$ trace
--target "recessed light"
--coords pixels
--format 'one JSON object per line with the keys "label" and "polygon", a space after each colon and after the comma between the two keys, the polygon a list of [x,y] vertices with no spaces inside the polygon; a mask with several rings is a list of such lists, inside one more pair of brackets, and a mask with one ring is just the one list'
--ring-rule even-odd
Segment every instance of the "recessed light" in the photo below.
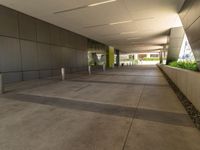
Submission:
{"label": "recessed light", "polygon": [[114,2],[118,0],[108,0],[106,1],[100,2],[92,4],[89,4],[88,7],[92,7],[104,4]]}
{"label": "recessed light", "polygon": [[128,21],[123,21],[111,23],[108,25],[115,25],[128,23],[132,22],[132,20],[126,20]]}

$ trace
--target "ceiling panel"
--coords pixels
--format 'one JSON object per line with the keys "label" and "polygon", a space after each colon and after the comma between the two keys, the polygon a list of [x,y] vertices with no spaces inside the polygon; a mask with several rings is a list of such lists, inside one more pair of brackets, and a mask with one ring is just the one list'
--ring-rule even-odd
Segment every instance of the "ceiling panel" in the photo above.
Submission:
{"label": "ceiling panel", "polygon": [[[0,0],[0,4],[4,5],[48,22],[75,32],[104,43],[109,44],[124,51],[132,51],[145,50],[161,48],[160,44],[166,44],[167,42],[166,38],[169,33],[169,29],[173,27],[180,26],[181,24],[178,13],[184,1],[185,0],[118,0],[115,2],[105,4],[93,7],[87,7],[88,5],[93,3],[105,1],[105,0],[35,0]],[[127,21],[132,19],[132,22],[122,24],[114,25],[108,25],[111,23],[118,22]],[[137,42],[146,43],[146,46],[138,46],[132,42]],[[75,10],[61,13],[54,14],[56,12],[73,9]],[[129,34],[121,34],[123,33],[127,33],[130,32]],[[132,40],[126,40],[132,38]]]}

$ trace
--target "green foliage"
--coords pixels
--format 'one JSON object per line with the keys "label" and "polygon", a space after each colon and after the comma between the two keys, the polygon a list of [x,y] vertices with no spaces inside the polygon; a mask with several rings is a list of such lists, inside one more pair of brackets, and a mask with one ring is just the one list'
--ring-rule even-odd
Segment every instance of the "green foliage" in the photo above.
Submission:
{"label": "green foliage", "polygon": [[137,60],[133,60],[133,64],[138,64],[140,62]]}
{"label": "green foliage", "polygon": [[145,61],[159,61],[159,58],[154,57],[148,58],[146,57],[142,59]]}
{"label": "green foliage", "polygon": [[180,68],[194,71],[199,71],[198,68],[198,66],[196,62],[190,61],[174,61],[170,63],[169,62],[169,66]]}

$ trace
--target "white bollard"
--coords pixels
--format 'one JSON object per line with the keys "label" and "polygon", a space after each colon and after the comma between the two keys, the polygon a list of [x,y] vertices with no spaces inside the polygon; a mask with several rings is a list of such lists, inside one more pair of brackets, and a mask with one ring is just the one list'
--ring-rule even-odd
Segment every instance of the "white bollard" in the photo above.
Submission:
{"label": "white bollard", "polygon": [[88,66],[88,72],[90,76],[91,74],[91,66]]}
{"label": "white bollard", "polygon": [[61,68],[61,73],[62,81],[66,80],[65,79],[65,68],[63,68],[65,67]]}
{"label": "white bollard", "polygon": [[104,63],[103,65],[103,71],[105,72],[106,71],[106,67]]}
{"label": "white bollard", "polygon": [[3,81],[2,74],[0,74],[0,94],[3,94]]}

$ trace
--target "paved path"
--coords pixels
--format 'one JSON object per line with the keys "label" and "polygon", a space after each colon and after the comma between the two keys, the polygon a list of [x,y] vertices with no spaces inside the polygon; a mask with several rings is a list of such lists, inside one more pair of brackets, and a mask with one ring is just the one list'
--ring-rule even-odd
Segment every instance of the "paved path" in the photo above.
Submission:
{"label": "paved path", "polygon": [[7,93],[0,97],[0,149],[3,150],[200,150],[200,133],[194,126],[186,112],[174,93],[161,73],[156,66],[134,66],[115,69],[104,72],[94,72],[90,77],[85,73],[79,73],[68,76],[68,81],[60,81],[56,79],[48,80],[39,80],[23,82],[7,86]]}

